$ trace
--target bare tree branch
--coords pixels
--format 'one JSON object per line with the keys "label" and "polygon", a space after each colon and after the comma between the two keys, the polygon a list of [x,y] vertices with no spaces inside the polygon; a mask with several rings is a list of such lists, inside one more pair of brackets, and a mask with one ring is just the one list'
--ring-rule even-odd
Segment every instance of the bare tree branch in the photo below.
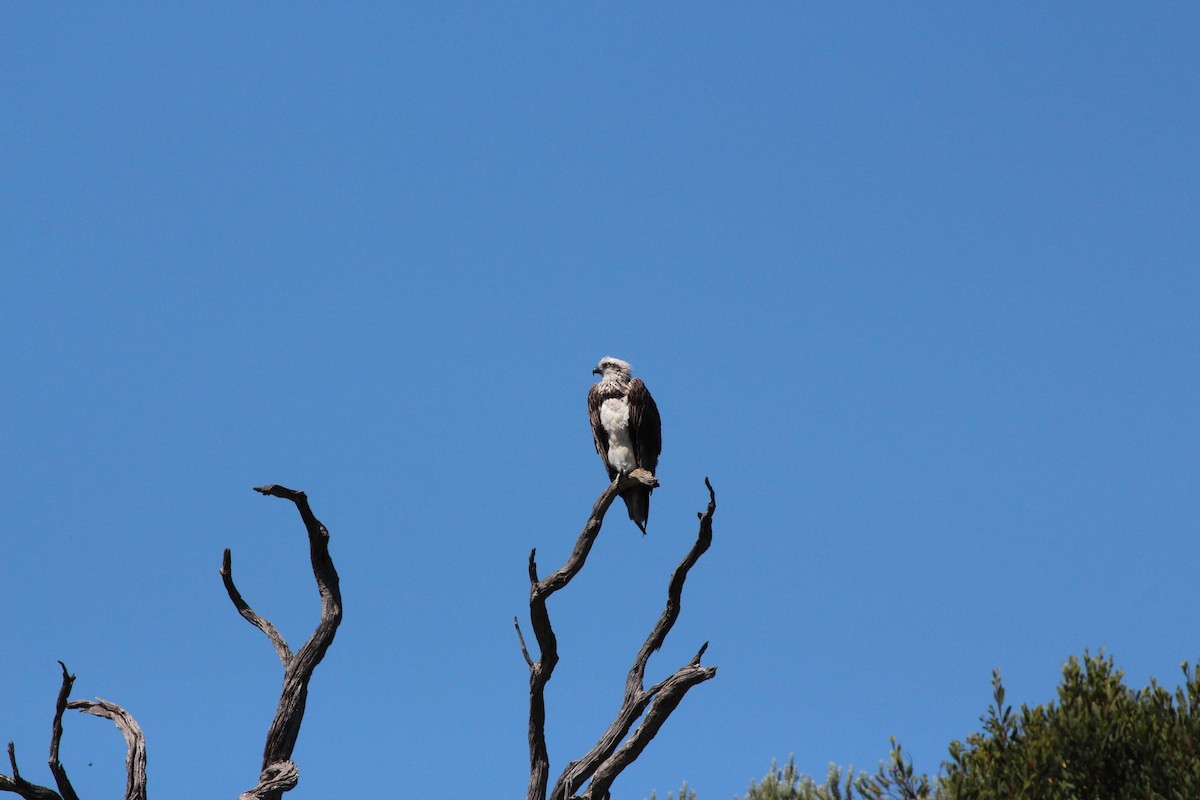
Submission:
{"label": "bare tree branch", "polygon": [[546,604],[549,597],[562,588],[580,571],[601,528],[606,511],[621,491],[638,484],[658,485],[652,474],[642,470],[636,470],[628,475],[620,475],[601,493],[565,565],[542,581],[537,578],[536,549],[530,552],[528,571],[531,584],[530,601],[530,613],[532,626],[540,651],[540,658],[530,665],[530,716],[528,732],[531,774],[526,800],[545,800],[548,783],[549,759],[545,739],[545,710],[544,691],[558,660],[557,641],[552,629]]}
{"label": "bare tree branch", "polygon": [[135,719],[119,705],[100,699],[94,701],[76,700],[68,702],[66,707],[112,720],[127,742],[127,755],[126,759],[127,781],[125,800],[146,800],[146,754],[144,734]]}
{"label": "bare tree branch", "polygon": [[306,702],[308,684],[316,667],[320,663],[332,642],[342,617],[342,604],[338,577],[328,550],[329,532],[312,513],[305,493],[276,485],[254,487],[260,494],[287,499],[294,503],[306,527],[310,546],[310,558],[321,601],[321,616],[314,633],[294,655],[274,626],[251,610],[232,583],[230,551],[225,551],[221,573],[230,597],[240,614],[266,634],[275,646],[285,670],[279,705],[267,735],[259,781],[257,785],[240,796],[241,800],[277,800],[298,783],[298,770],[291,758],[303,718]]}
{"label": "bare tree branch", "polygon": [[525,642],[524,637],[519,624],[518,618],[514,616],[514,626],[518,635],[522,653],[529,667],[533,667],[534,663],[530,655]]}
{"label": "bare tree branch", "polygon": [[[647,690],[644,686],[645,672],[650,656],[660,648],[680,613],[682,589],[689,571],[712,543],[712,518],[716,508],[714,490],[706,477],[705,484],[709,493],[709,502],[705,511],[698,514],[700,524],[696,542],[672,575],[665,609],[638,653],[628,674],[623,701],[612,723],[594,747],[579,760],[568,765],[556,783],[550,800],[566,800],[590,777],[592,781],[583,797],[593,800],[604,798],[616,777],[637,758],[690,688],[715,676],[716,667],[699,667],[699,661],[707,647],[706,642],[690,663]],[[630,729],[645,712],[645,718],[625,743],[621,745]]]}
{"label": "bare tree branch", "polygon": [[59,794],[46,787],[30,783],[21,777],[16,761],[14,744],[10,741],[7,747],[8,756],[12,771],[12,777],[0,774],[0,791],[14,792],[26,800],[62,800]]}
{"label": "bare tree branch", "polygon": [[59,747],[63,732],[62,717],[68,705],[68,697],[75,680],[75,676],[71,675],[63,662],[59,661],[62,674],[62,683],[56,703],[56,710],[53,722],[49,759],[49,766],[63,800],[79,800],[59,759]]}
{"label": "bare tree branch", "polygon": [[239,612],[246,620],[266,634],[275,648],[282,663],[286,666],[291,658],[292,654],[287,642],[271,622],[258,615],[244,600],[234,583],[232,575],[231,552],[228,548],[224,550],[223,561],[220,571],[227,593]]}
{"label": "bare tree branch", "polygon": [[583,567],[592,546],[600,531],[607,509],[621,492],[639,484],[651,487],[658,487],[658,481],[652,474],[639,468],[626,475],[619,475],[600,496],[594,505],[592,513],[578,539],[571,555],[565,565],[542,581],[533,591],[541,596],[543,600],[564,587]]}
{"label": "bare tree branch", "polygon": [[[715,676],[716,668],[698,666],[707,642],[691,662],[648,690],[644,688],[645,669],[651,654],[659,649],[680,613],[682,588],[689,570],[711,544],[715,494],[706,478],[710,498],[707,510],[700,514],[700,530],[697,541],[671,577],[666,608],[639,651],[627,678],[624,700],[616,717],[599,741],[583,758],[569,764],[555,784],[550,800],[567,800],[580,785],[591,779],[585,798],[603,800],[617,775],[638,757],[691,687]],[[549,765],[544,733],[545,719],[544,689],[557,662],[557,646],[546,607],[546,598],[565,586],[582,568],[609,506],[620,492],[638,483],[652,485],[653,476],[639,469],[627,476],[619,476],[599,497],[566,565],[545,579],[539,582],[533,552],[528,565],[531,583],[530,613],[542,656],[536,664],[531,662],[529,735],[531,771],[527,800],[545,800]],[[644,714],[641,724],[621,746],[633,725]]]}
{"label": "bare tree branch", "polygon": [[9,759],[13,769],[13,778],[0,775],[0,790],[14,792],[29,800],[79,800],[59,759],[59,750],[63,732],[62,717],[66,709],[74,709],[111,719],[124,736],[127,744],[127,779],[125,800],[146,800],[146,753],[144,736],[136,721],[121,707],[104,700],[87,701],[67,699],[76,677],[70,674],[63,662],[59,661],[62,672],[62,682],[56,703],[49,757],[49,766],[61,794],[47,788],[31,784],[21,778],[18,771],[13,743],[8,744]]}
{"label": "bare tree branch", "polygon": [[[314,632],[298,652],[292,653],[285,640],[272,623],[255,613],[245,601],[233,582],[230,550],[225,549],[220,572],[229,597],[240,614],[269,637],[284,667],[285,673],[279,706],[268,733],[258,785],[240,796],[241,800],[276,800],[298,784],[298,771],[291,758],[303,717],[309,680],[331,644],[342,617],[342,604],[338,577],[328,550],[329,532],[313,514],[303,492],[272,485],[255,488],[262,494],[287,499],[295,504],[307,529],[313,572],[321,599],[321,617]],[[75,680],[61,661],[62,679],[53,721],[49,761],[59,792],[28,782],[20,776],[13,743],[7,745],[12,777],[0,774],[0,791],[14,792],[27,800],[79,800],[59,759],[60,742],[63,734],[62,715],[67,708],[111,719],[127,742],[127,782],[125,800],[146,800],[146,758],[145,737],[136,720],[118,705],[104,700],[67,700]]]}

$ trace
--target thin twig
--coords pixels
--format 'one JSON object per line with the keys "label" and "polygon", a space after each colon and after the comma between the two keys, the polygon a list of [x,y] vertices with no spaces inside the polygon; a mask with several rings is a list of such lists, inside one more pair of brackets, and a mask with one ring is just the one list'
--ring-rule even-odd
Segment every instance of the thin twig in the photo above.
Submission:
{"label": "thin twig", "polygon": [[285,639],[271,622],[257,614],[245,601],[234,583],[232,575],[231,552],[227,547],[224,551],[222,566],[220,573],[228,595],[243,618],[244,618],[266,635],[274,646],[281,661],[285,667],[291,659],[292,653]]}
{"label": "thin twig", "polygon": [[521,651],[528,665],[532,668],[534,664],[526,645],[519,623],[518,618],[514,615],[514,624],[520,643]]}

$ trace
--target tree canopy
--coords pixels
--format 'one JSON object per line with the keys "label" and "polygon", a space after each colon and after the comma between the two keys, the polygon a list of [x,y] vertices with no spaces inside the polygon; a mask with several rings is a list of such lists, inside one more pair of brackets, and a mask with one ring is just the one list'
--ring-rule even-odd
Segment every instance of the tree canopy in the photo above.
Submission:
{"label": "tree canopy", "polygon": [[998,669],[993,674],[993,701],[981,718],[981,730],[949,744],[948,757],[935,777],[916,772],[894,739],[888,759],[873,774],[832,766],[823,783],[799,772],[792,757],[782,769],[775,762],[761,781],[752,782],[743,800],[1022,800],[1144,800],[1200,797],[1200,678],[1195,668],[1183,662],[1184,683],[1171,692],[1152,679],[1146,688],[1131,689],[1110,655],[1085,653],[1081,658],[1073,656],[1065,663],[1056,698],[1040,706],[1006,706],[1006,692]]}

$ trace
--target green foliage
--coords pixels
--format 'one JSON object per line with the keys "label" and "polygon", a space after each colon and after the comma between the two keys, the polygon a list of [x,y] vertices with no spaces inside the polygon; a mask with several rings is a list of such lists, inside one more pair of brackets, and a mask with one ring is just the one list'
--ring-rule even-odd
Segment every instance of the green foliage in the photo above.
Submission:
{"label": "green foliage", "polygon": [[847,768],[844,774],[840,768],[831,764],[825,782],[819,785],[811,777],[798,773],[792,756],[781,771],[773,761],[770,770],[760,784],[752,782],[744,800],[932,800],[936,797],[926,775],[916,776],[910,761],[905,761],[900,747],[893,739],[889,762],[881,764],[876,774],[856,773],[853,767]]}
{"label": "green foliage", "polygon": [[[685,780],[678,794],[678,800],[696,800],[696,793],[689,790],[687,782]],[[652,791],[649,800],[656,800],[656,792]],[[669,791],[667,794],[667,800],[676,800]]]}
{"label": "green foliage", "polygon": [[1030,709],[1023,705],[1018,714],[1004,704],[1005,693],[997,670],[993,677],[994,701],[983,721],[983,732],[970,735],[965,744],[952,741],[944,780],[948,798],[955,800],[1009,800],[1015,796],[1034,800],[1200,798],[1200,680],[1186,662],[1183,666],[1185,684],[1172,693],[1152,682],[1145,689],[1131,690],[1125,685],[1122,671],[1114,669],[1112,659],[1085,654],[1082,661],[1073,657],[1065,664],[1057,701]]}
{"label": "green foliage", "polygon": [[751,782],[749,789],[744,800],[850,800],[853,780],[853,768],[848,771],[843,790],[841,771],[834,765],[830,765],[830,772],[824,785],[818,785],[808,776],[799,774],[794,762],[794,757],[790,757],[787,765],[781,770],[777,768],[777,763],[773,760],[770,770],[760,783]]}
{"label": "green foliage", "polygon": [[[915,771],[893,739],[889,758],[873,775],[832,766],[823,784],[799,773],[791,757],[782,770],[774,762],[760,783],[752,782],[743,800],[1194,800],[1200,797],[1200,672],[1184,662],[1184,684],[1171,692],[1151,680],[1148,687],[1134,691],[1125,685],[1123,672],[1114,668],[1112,658],[1085,653],[1081,660],[1073,657],[1065,664],[1056,700],[1033,708],[1022,705],[1018,711],[1005,704],[1005,691],[998,671],[993,673],[993,703],[981,719],[982,730],[950,745],[942,776],[932,779]],[[681,800],[694,800],[695,795],[680,794]]]}

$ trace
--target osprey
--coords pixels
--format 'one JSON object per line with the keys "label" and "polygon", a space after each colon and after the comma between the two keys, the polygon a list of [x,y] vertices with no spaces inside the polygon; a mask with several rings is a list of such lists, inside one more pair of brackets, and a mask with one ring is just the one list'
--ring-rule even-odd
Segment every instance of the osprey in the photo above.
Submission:
{"label": "osprey", "polygon": [[[642,380],[631,377],[631,364],[606,355],[592,372],[602,376],[591,388],[588,395],[588,410],[596,448],[611,480],[640,468],[654,474],[661,449],[661,421],[656,405]],[[621,495],[626,504],[629,516],[645,535],[651,487],[639,486],[624,491]]]}

